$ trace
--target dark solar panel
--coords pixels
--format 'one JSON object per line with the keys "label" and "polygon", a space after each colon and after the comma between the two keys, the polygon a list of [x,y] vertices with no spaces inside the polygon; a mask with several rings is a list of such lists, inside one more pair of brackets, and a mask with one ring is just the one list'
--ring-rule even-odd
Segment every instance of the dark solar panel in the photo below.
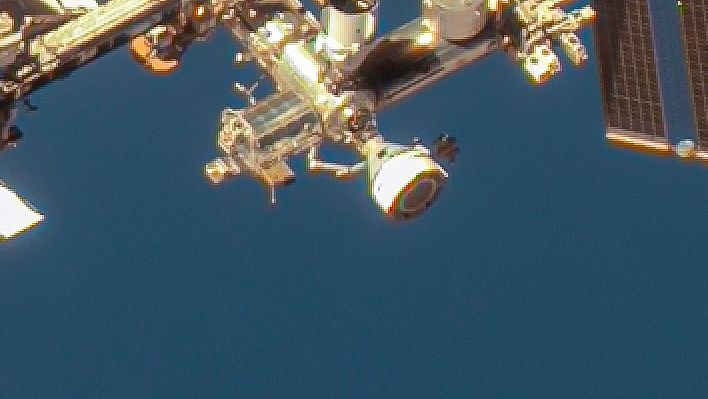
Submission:
{"label": "dark solar panel", "polygon": [[597,18],[595,26],[595,38],[597,46],[598,67],[601,81],[607,138],[614,142],[653,151],[669,152],[670,148],[668,144],[661,100],[649,11],[648,0],[594,0],[593,5],[597,12]]}
{"label": "dark solar panel", "polygon": [[692,102],[697,138],[696,143],[701,150],[708,150],[708,25],[707,20],[708,16],[708,0],[683,0],[680,9],[680,17],[689,84],[689,89]]}

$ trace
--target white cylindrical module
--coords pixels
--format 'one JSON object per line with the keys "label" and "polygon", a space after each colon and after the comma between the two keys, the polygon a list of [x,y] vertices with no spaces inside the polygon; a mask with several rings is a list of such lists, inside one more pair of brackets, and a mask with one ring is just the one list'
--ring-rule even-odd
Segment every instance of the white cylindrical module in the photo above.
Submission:
{"label": "white cylindrical module", "polygon": [[385,142],[379,139],[373,139],[365,144],[369,171],[370,192],[373,200],[384,214],[395,219],[402,220],[411,219],[421,214],[431,206],[444,186],[449,175],[430,155],[428,150],[421,146],[409,147]]}
{"label": "white cylindrical module", "polygon": [[311,47],[302,41],[284,44],[280,58],[272,72],[275,80],[286,89],[294,92],[304,99],[319,112],[320,119],[327,120],[332,112],[342,106],[346,96],[333,94],[328,91],[326,86],[320,79],[322,72],[326,67],[325,62]]}
{"label": "white cylindrical module", "polygon": [[343,49],[347,49],[358,48],[365,44],[369,43],[375,37],[377,20],[378,2],[374,1],[339,1],[327,6],[322,9],[322,26],[328,38]]}
{"label": "white cylindrical module", "polygon": [[441,39],[452,40],[464,40],[472,37],[481,31],[486,24],[487,18],[487,0],[423,0],[423,17],[436,21],[436,28]]}

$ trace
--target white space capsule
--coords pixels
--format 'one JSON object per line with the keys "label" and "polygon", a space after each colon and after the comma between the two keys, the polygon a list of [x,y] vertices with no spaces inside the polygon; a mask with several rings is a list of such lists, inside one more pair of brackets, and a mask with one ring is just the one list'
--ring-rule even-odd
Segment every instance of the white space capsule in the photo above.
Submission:
{"label": "white space capsule", "polygon": [[367,144],[367,159],[369,170],[369,185],[372,198],[383,213],[395,219],[403,220],[414,218],[427,210],[436,199],[446,182],[448,174],[430,155],[430,151],[421,145],[407,146],[385,142],[379,139],[372,139]]}

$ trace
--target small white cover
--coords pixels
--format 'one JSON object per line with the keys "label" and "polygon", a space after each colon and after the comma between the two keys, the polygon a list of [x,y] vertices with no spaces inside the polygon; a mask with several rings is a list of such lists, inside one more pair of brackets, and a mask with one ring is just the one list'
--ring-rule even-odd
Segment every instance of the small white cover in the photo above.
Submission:
{"label": "small white cover", "polygon": [[11,189],[0,180],[0,239],[8,239],[30,228],[44,220],[44,216],[33,209]]}
{"label": "small white cover", "polygon": [[88,9],[94,9],[98,7],[97,1],[93,0],[60,0],[61,3],[64,9],[73,9],[81,7]]}

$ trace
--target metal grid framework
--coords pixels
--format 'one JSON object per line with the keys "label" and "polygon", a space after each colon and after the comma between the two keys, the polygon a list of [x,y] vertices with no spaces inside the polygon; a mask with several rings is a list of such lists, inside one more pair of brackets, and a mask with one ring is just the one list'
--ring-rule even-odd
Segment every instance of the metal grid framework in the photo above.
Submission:
{"label": "metal grid framework", "polygon": [[648,0],[595,0],[593,6],[597,11],[598,16],[595,29],[598,63],[603,98],[607,136],[614,134],[661,142],[667,141],[656,63],[656,52],[653,43]]}
{"label": "metal grid framework", "polygon": [[708,18],[708,0],[684,0],[680,19],[682,30],[682,36],[692,103],[697,137],[696,144],[701,150],[708,150]]}

